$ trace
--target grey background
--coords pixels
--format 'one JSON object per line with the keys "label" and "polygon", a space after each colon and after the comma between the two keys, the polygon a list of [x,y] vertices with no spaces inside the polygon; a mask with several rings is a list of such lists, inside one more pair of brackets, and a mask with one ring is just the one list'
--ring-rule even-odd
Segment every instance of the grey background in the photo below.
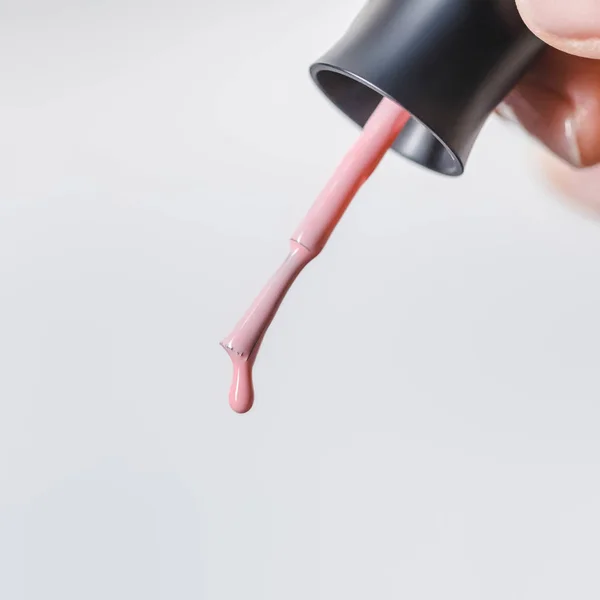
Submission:
{"label": "grey background", "polygon": [[567,209],[535,180],[529,159],[532,148],[519,133],[493,120],[486,128],[465,177],[456,181],[434,176],[390,155],[363,190],[323,256],[304,273],[267,338],[256,373],[257,405],[251,415],[236,417],[226,405],[231,365],[217,345],[286,251],[286,238],[357,133],[311,86],[306,67],[340,34],[361,3],[355,0],[210,3],[198,1],[12,2],[0,1],[0,597],[12,600],[306,598],[514,599],[597,598],[600,524],[598,363],[600,227]]}

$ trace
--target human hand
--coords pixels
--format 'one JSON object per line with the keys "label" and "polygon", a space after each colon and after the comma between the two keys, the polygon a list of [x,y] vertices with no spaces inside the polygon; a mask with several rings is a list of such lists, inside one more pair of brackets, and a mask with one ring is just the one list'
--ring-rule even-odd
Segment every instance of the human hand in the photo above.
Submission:
{"label": "human hand", "polygon": [[532,31],[552,47],[509,96],[499,112],[515,119],[532,135],[538,139],[559,159],[548,159],[545,166],[551,180],[564,192],[600,212],[600,0],[516,0],[521,15]]}

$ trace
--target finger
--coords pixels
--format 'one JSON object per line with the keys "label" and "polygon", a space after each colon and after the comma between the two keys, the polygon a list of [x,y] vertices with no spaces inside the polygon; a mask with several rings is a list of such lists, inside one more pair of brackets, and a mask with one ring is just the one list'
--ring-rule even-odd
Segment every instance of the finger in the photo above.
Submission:
{"label": "finger", "polygon": [[542,167],[549,180],[560,193],[579,207],[600,216],[600,166],[583,169],[576,169],[547,155],[542,159]]}
{"label": "finger", "polygon": [[600,61],[572,56],[550,49],[538,62],[506,99],[501,108],[501,113],[505,115],[509,114],[525,128],[530,134],[539,140],[556,155],[573,166],[580,167],[590,166],[600,162]]}
{"label": "finger", "polygon": [[517,0],[517,5],[524,20],[533,32],[546,42],[558,49],[579,56],[598,59],[600,55],[600,6],[597,0]]}

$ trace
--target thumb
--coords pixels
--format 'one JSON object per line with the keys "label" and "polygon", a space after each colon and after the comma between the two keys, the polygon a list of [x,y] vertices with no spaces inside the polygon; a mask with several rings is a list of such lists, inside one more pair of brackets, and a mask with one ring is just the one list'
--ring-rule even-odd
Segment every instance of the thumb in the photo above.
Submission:
{"label": "thumb", "polygon": [[596,0],[516,0],[521,16],[532,31],[542,39],[552,46],[567,53],[589,58],[600,59],[600,2]]}

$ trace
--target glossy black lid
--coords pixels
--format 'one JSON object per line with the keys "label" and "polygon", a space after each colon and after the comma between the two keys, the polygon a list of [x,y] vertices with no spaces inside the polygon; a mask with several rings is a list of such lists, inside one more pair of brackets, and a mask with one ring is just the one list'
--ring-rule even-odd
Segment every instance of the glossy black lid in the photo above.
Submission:
{"label": "glossy black lid", "polygon": [[313,79],[330,100],[359,125],[363,127],[383,95],[394,99],[414,116],[394,144],[394,150],[417,163],[443,174],[456,176],[462,174],[473,145],[488,116],[509,92],[544,47],[543,43],[528,30],[521,19],[514,0],[370,0],[339,42],[310,68]]}

